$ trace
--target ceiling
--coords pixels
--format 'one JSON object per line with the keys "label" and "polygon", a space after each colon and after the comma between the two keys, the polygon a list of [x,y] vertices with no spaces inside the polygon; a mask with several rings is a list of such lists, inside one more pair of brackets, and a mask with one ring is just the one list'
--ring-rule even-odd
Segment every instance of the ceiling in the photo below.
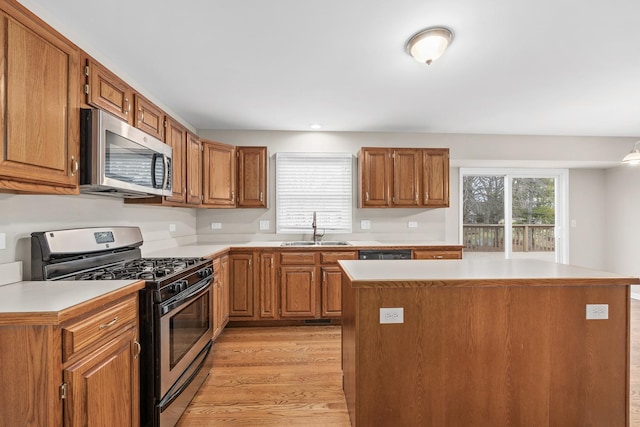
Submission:
{"label": "ceiling", "polygon": [[[526,1],[500,0],[193,0],[160,3],[155,0],[111,0],[107,2],[25,0],[21,2],[98,59],[111,64],[143,87],[138,87],[197,129],[307,130],[312,123],[322,123],[324,131],[348,131],[600,136],[640,136],[640,3],[636,0],[548,0]],[[404,44],[413,33],[435,24],[450,27],[456,37],[444,56],[430,66],[418,63],[405,53]]]}

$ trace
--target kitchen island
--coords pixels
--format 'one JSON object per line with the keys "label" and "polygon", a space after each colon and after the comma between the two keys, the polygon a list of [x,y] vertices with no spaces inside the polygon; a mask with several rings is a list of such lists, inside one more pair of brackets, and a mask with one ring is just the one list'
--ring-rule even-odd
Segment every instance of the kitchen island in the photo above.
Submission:
{"label": "kitchen island", "polygon": [[391,261],[339,261],[342,271],[342,347],[343,385],[352,426],[390,425],[413,426],[627,426],[629,418],[629,285],[640,283],[636,278],[537,260],[448,260],[436,261],[395,260]]}

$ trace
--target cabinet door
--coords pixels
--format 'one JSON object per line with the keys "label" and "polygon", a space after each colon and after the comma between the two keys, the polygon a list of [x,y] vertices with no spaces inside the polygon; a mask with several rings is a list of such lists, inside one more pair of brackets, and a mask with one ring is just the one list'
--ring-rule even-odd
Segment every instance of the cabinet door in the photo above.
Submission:
{"label": "cabinet door", "polygon": [[138,329],[132,328],[127,330],[94,352],[89,354],[63,371],[63,379],[67,385],[67,397],[64,403],[64,410],[65,426],[90,426],[94,427],[129,426],[139,426],[139,367],[138,350],[136,342]]}
{"label": "cabinet door", "polygon": [[316,304],[317,298],[317,290],[315,284],[315,266],[283,266],[281,269],[281,318],[288,318],[300,317],[307,318],[314,318],[317,314]]}
{"label": "cabinet door", "polygon": [[[78,194],[79,128],[79,53],[76,47],[49,28],[15,11],[16,16],[21,16],[20,21],[0,12],[0,58],[3,62],[0,83],[0,134],[2,139],[0,153],[0,188],[18,191],[22,190],[40,193]],[[12,10],[13,6],[3,3],[3,9]]]}
{"label": "cabinet door", "polygon": [[222,297],[221,310],[222,328],[226,325],[229,319],[229,295],[230,283],[229,262],[229,258],[226,254],[225,256],[221,257],[221,273],[220,275],[221,279]]}
{"label": "cabinet door", "polygon": [[394,189],[393,194],[393,205],[400,207],[416,207],[420,205],[420,194],[421,164],[422,160],[420,150],[416,149],[396,149],[393,153],[393,185]]}
{"label": "cabinet door", "polygon": [[267,186],[267,173],[266,169],[267,160],[266,156],[267,154],[266,147],[237,147],[238,158],[237,185],[238,196],[237,207],[252,208],[266,208]]}
{"label": "cabinet door", "polygon": [[254,291],[253,268],[253,253],[238,253],[230,256],[230,298],[229,317],[250,318],[254,318]]}
{"label": "cabinet door", "polygon": [[165,139],[165,143],[172,147],[172,163],[173,167],[172,176],[172,196],[165,197],[167,201],[178,203],[186,203],[186,188],[187,184],[186,179],[186,129],[180,124],[167,116]]}
{"label": "cabinet door", "polygon": [[391,171],[392,166],[391,159],[391,152],[387,149],[367,148],[363,148],[359,158],[359,163],[360,169],[359,174],[361,191],[360,192],[360,207],[390,207],[390,182],[392,178]]}
{"label": "cabinet door", "polygon": [[191,205],[200,205],[202,200],[202,149],[202,145],[198,137],[194,134],[190,132],[187,132],[187,159],[186,163],[187,171],[186,176],[187,180],[187,203]]}
{"label": "cabinet door", "polygon": [[423,196],[422,205],[430,207],[449,207],[449,149],[423,149]]}
{"label": "cabinet door", "polygon": [[213,338],[214,339],[221,333],[222,318],[221,305],[222,299],[221,272],[221,261],[219,257],[213,260],[214,279],[212,285],[212,293],[213,297],[211,303]]}
{"label": "cabinet door", "polygon": [[235,207],[235,199],[236,195],[235,191],[236,171],[235,147],[227,145],[203,140],[203,204],[212,207],[226,207],[230,208]]}
{"label": "cabinet door", "polygon": [[274,319],[278,317],[277,298],[277,285],[275,275],[274,259],[275,257],[273,253],[260,253],[259,257],[260,269],[259,300],[259,317],[265,319]]}
{"label": "cabinet door", "polygon": [[134,103],[135,119],[134,126],[141,130],[162,141],[163,141],[164,129],[164,112],[159,108],[145,98],[138,94],[134,94]]}
{"label": "cabinet door", "polygon": [[88,84],[87,103],[107,111],[127,122],[131,122],[131,107],[133,91],[126,83],[100,64],[92,59],[89,59],[85,73],[88,78]]}
{"label": "cabinet door", "polygon": [[331,266],[333,267],[322,267],[321,270],[322,274],[321,293],[321,303],[322,317],[341,317],[341,294],[342,284],[341,286],[342,274],[340,268]]}

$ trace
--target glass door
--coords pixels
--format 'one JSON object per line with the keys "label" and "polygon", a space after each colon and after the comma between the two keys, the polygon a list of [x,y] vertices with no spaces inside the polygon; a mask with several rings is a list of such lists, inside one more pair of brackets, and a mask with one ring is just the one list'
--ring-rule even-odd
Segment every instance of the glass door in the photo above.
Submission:
{"label": "glass door", "polygon": [[568,258],[567,253],[566,224],[567,170],[475,169],[462,168],[460,173],[461,179],[461,193],[462,243],[465,247],[465,258],[491,257],[498,258],[534,258],[565,263]]}

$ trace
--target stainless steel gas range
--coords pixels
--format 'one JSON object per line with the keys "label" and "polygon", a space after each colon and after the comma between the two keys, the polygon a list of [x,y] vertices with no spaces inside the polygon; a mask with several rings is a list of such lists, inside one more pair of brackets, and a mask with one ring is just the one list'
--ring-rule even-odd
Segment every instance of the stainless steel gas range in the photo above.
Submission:
{"label": "stainless steel gas range", "polygon": [[143,242],[139,227],[101,227],[59,230],[31,233],[31,268],[32,280],[144,280],[146,285],[140,294],[140,340],[142,348],[140,364],[141,422],[142,427],[163,427],[174,426],[208,374],[210,366],[208,357],[211,349],[213,293],[211,284],[214,276],[212,261],[204,258],[142,258],[140,248]]}

